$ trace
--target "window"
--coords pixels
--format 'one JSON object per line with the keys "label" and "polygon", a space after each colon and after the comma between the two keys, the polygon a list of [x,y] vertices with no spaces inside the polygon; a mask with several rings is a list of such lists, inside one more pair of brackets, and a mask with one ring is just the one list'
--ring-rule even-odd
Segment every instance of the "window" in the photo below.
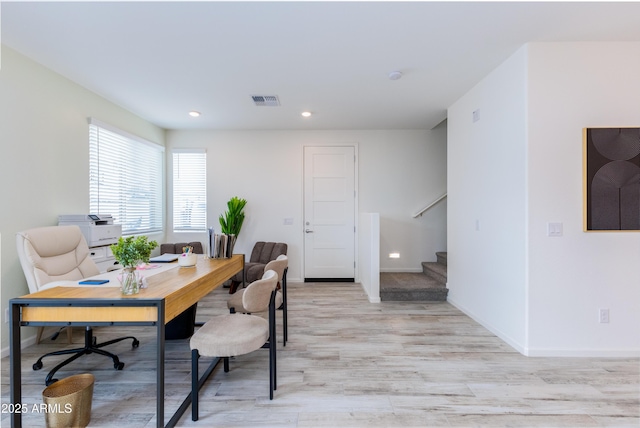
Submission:
{"label": "window", "polygon": [[122,225],[123,235],[139,234],[162,231],[163,223],[163,157],[164,151],[162,147],[90,118],[90,213],[101,214],[111,214],[114,218],[114,222]]}
{"label": "window", "polygon": [[173,158],[173,231],[206,231],[206,150],[177,149],[172,152]]}

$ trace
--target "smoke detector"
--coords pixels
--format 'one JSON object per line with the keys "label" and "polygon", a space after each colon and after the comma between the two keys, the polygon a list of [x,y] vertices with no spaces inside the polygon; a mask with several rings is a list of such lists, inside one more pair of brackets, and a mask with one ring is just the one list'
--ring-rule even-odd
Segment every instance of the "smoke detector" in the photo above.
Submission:
{"label": "smoke detector", "polygon": [[401,78],[402,76],[402,72],[398,71],[393,71],[389,73],[388,78],[391,80],[397,80]]}
{"label": "smoke detector", "polygon": [[277,95],[252,95],[251,97],[253,101],[256,106],[280,106],[280,104],[279,99]]}

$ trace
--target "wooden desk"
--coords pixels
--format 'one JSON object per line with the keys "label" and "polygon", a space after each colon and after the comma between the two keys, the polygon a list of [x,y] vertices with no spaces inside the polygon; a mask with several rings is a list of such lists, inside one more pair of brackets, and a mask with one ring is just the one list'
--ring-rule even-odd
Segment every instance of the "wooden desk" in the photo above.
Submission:
{"label": "wooden desk", "polygon": [[[164,427],[164,362],[165,324],[196,303],[202,298],[237,273],[243,271],[244,263],[244,255],[235,255],[228,259],[211,259],[205,256],[199,256],[195,268],[183,268],[177,267],[147,278],[148,287],[141,290],[139,294],[131,296],[122,296],[119,287],[56,287],[10,300],[10,397],[13,404],[21,404],[21,369],[20,326],[155,326],[157,330],[157,408],[156,415],[158,427]],[[22,421],[20,412],[11,415],[11,427],[22,427]],[[180,408],[167,426],[175,425],[184,409]]]}

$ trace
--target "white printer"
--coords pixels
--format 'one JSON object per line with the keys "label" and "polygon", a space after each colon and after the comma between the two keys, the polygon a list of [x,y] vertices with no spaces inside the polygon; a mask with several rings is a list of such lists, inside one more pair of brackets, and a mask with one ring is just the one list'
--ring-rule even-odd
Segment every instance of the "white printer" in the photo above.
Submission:
{"label": "white printer", "polygon": [[117,263],[111,252],[110,245],[116,243],[122,234],[122,226],[115,224],[112,216],[108,214],[79,214],[75,215],[60,215],[58,221],[58,225],[77,225],[81,230],[87,242],[92,258],[102,273],[112,268],[118,264]]}
{"label": "white printer", "polygon": [[114,220],[112,216],[108,214],[81,214],[79,215],[60,215],[58,220],[58,225],[75,225],[79,226],[86,240],[89,247],[93,247],[113,244],[117,242],[122,233],[122,226],[114,224]]}

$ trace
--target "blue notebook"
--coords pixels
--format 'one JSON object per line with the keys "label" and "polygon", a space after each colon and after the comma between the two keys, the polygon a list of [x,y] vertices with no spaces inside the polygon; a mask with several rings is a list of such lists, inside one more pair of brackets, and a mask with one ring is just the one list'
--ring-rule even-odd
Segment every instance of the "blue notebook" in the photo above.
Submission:
{"label": "blue notebook", "polygon": [[88,285],[97,285],[104,284],[109,282],[109,280],[105,279],[93,279],[89,280],[84,280],[79,282],[79,284]]}

